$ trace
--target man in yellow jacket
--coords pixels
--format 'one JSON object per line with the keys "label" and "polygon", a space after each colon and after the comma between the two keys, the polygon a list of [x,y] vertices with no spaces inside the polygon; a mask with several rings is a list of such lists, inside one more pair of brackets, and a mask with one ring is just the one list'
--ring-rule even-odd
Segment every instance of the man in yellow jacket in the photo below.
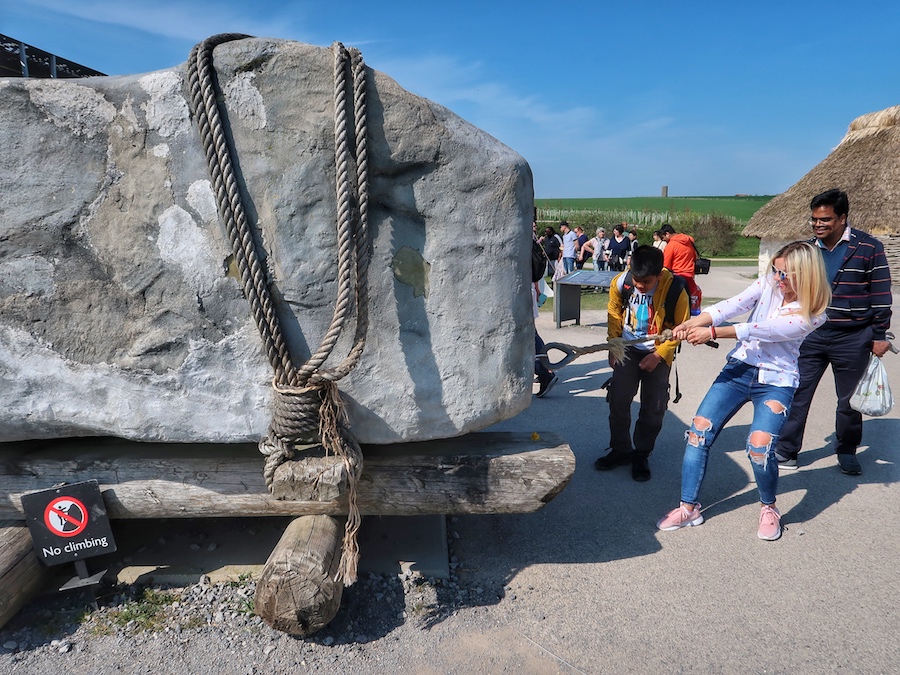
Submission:
{"label": "man in yellow jacket", "polygon": [[[650,480],[649,457],[662,426],[669,399],[669,376],[678,342],[674,340],[656,341],[662,331],[686,321],[690,315],[690,304],[684,283],[663,266],[663,252],[654,247],[644,245],[637,248],[632,257],[631,268],[615,277],[611,283],[608,307],[608,338],[621,337],[629,341],[647,339],[626,347],[626,358],[622,361],[609,357],[613,372],[608,391],[610,438],[610,453],[595,461],[595,468],[602,471],[631,463],[634,481]],[[631,428],[631,402],[640,387],[640,409],[632,437]]]}

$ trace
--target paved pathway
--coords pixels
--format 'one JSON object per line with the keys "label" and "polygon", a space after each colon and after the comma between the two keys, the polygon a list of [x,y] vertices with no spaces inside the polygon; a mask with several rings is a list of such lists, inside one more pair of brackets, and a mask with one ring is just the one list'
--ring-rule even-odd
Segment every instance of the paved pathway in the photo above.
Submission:
{"label": "paved pathway", "polygon": [[[900,614],[898,568],[900,541],[896,527],[900,505],[898,450],[900,406],[885,418],[867,419],[861,451],[862,476],[841,475],[829,446],[833,438],[833,388],[824,379],[813,405],[799,471],[781,473],[778,502],[787,528],[780,542],[757,540],[758,501],[751,470],[742,448],[751,420],[746,409],[736,416],[717,441],[701,493],[706,524],[677,532],[657,532],[655,520],[678,503],[684,428],[725,360],[727,343],[720,350],[685,345],[677,361],[684,399],[671,407],[651,462],[653,477],[648,483],[632,482],[628,467],[600,474],[591,466],[608,444],[607,406],[599,388],[611,373],[603,353],[584,357],[560,371],[561,381],[549,395],[498,429],[558,431],[568,440],[577,458],[577,472],[568,488],[542,511],[531,515],[466,517],[456,523],[462,560],[477,561],[478,573],[504,576],[518,599],[499,602],[493,622],[513,631],[511,636],[498,627],[496,644],[520,653],[535,644],[555,657],[560,672],[619,673],[895,673],[900,672]],[[565,325],[557,331],[551,316],[543,312],[537,323],[543,339],[584,346],[605,341],[605,312],[585,312],[581,326]],[[705,296],[726,297],[749,284],[748,269],[722,267],[701,280]],[[900,358],[889,353],[884,360],[900,394]]]}

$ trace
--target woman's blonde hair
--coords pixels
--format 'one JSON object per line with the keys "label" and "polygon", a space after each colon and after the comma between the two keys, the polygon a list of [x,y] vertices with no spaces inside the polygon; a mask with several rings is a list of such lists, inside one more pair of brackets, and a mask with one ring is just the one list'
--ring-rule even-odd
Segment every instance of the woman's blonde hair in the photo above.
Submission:
{"label": "woman's blonde hair", "polygon": [[790,274],[792,286],[797,295],[801,314],[808,323],[813,317],[823,313],[831,300],[831,290],[822,257],[815,245],[804,241],[795,241],[784,246],[770,259],[771,266],[778,257],[784,260],[785,271]]}

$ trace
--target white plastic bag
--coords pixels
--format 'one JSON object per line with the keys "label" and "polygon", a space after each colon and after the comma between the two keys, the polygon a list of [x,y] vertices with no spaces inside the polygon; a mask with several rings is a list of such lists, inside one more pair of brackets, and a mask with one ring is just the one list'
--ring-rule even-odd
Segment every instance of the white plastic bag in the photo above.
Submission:
{"label": "white plastic bag", "polygon": [[552,281],[557,281],[566,276],[564,269],[564,265],[562,260],[559,260],[556,265],[556,268],[552,277]]}
{"label": "white plastic bag", "polygon": [[851,408],[869,416],[883,416],[891,410],[893,405],[893,400],[886,372],[881,359],[872,354],[864,374],[855,389],[849,403]]}

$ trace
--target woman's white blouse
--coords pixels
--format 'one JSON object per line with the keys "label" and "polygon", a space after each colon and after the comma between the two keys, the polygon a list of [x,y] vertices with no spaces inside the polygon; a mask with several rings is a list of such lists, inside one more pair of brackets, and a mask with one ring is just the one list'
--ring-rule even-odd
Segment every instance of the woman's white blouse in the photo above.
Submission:
{"label": "woman's white blouse", "polygon": [[796,388],[799,384],[798,359],[800,345],[806,336],[826,321],[824,312],[807,322],[799,312],[800,304],[796,301],[782,305],[784,298],[780,290],[772,284],[767,276],[758,279],[742,293],[703,310],[711,316],[714,326],[718,326],[732,318],[750,312],[747,322],[734,324],[739,344],[727,355],[759,368],[759,383]]}

